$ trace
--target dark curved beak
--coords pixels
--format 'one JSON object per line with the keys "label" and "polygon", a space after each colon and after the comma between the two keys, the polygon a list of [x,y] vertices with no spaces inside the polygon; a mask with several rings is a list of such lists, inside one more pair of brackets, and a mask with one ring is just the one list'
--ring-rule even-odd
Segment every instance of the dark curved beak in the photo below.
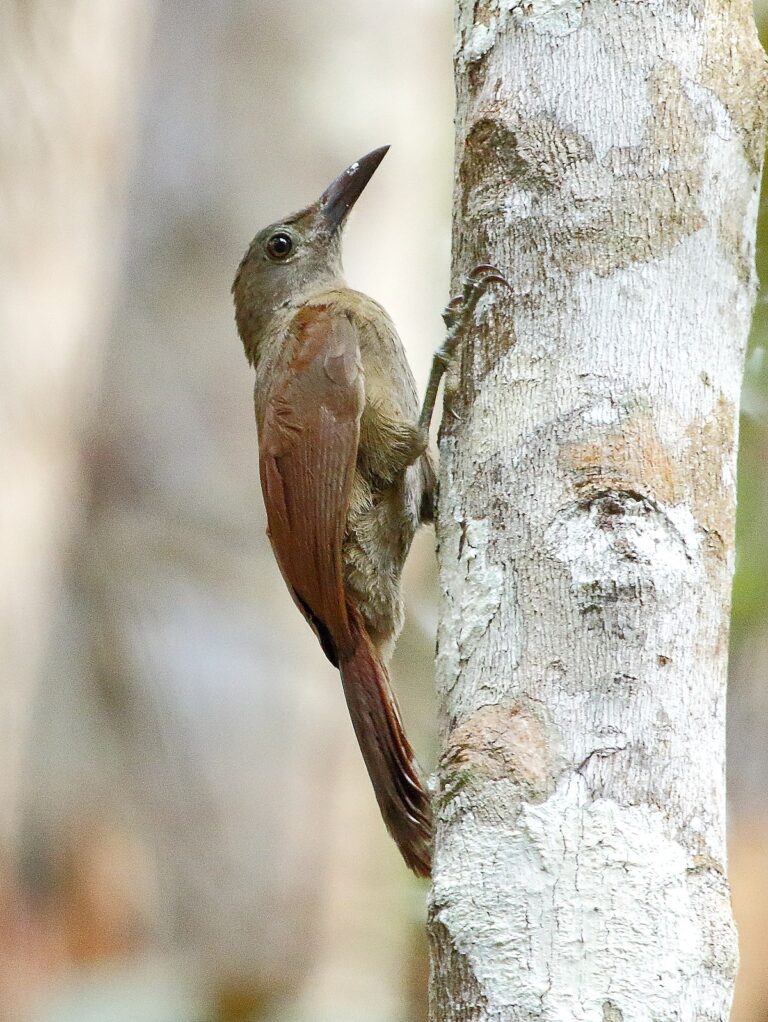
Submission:
{"label": "dark curved beak", "polygon": [[388,145],[376,149],[363,156],[344,171],[329,185],[319,200],[320,213],[329,231],[334,231],[342,226],[349,212],[359,197],[389,149]]}

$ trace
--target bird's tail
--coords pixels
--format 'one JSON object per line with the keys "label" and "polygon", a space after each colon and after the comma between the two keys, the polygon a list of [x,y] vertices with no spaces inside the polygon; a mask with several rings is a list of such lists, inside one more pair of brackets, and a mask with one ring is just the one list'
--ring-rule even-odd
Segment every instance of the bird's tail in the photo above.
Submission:
{"label": "bird's tail", "polygon": [[348,604],[349,622],[353,637],[353,652],[341,661],[339,666],[346,700],[354,728],[385,824],[410,869],[419,876],[429,876],[431,868],[432,820],[430,799],[421,782],[412,749],[405,734],[387,672],[370,640],[358,611]]}

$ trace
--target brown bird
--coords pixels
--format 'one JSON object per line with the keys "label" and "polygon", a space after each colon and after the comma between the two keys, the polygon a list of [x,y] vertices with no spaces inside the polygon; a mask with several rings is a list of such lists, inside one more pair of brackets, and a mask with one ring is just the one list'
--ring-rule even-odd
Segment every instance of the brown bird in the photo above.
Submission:
{"label": "brown bird", "polygon": [[395,326],[381,305],[346,285],[341,266],[341,236],[346,217],[388,150],[386,145],[364,156],[338,176],[314,204],[265,228],[255,237],[239,267],[233,286],[238,330],[248,359],[255,369],[255,406],[259,441],[260,473],[271,543],[284,580],[329,660],[339,669],[352,722],[384,820],[407,865],[419,876],[430,874],[433,815],[390,685],[387,667],[404,618],[399,578],[418,523],[431,520],[435,485],[435,470],[427,449],[429,424],[441,375],[453,352],[460,327],[474,308],[482,288],[490,280],[502,280],[492,266],[478,267],[470,276],[464,293],[446,309],[448,339],[436,357],[421,416],[414,381]]}

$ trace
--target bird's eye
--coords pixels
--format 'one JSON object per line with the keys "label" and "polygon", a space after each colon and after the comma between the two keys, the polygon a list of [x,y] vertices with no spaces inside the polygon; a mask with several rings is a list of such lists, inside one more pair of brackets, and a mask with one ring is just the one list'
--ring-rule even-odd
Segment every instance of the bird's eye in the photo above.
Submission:
{"label": "bird's eye", "polygon": [[269,256],[278,260],[284,259],[293,251],[293,241],[290,235],[284,231],[277,231],[268,240],[266,247]]}

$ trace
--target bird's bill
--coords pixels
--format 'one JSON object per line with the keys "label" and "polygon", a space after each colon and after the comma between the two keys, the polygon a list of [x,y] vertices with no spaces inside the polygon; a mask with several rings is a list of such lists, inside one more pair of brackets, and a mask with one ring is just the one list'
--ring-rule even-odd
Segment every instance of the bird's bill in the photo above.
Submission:
{"label": "bird's bill", "polygon": [[352,164],[329,185],[319,200],[320,212],[329,231],[334,231],[342,226],[349,212],[359,197],[389,149],[388,145],[373,150]]}

